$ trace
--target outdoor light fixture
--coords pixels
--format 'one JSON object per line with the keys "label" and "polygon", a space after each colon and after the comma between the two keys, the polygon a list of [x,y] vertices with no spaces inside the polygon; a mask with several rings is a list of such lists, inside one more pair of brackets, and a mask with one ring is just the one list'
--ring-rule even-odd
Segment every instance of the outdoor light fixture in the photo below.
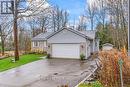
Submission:
{"label": "outdoor light fixture", "polygon": [[13,14],[14,10],[14,1],[1,1],[1,14]]}
{"label": "outdoor light fixture", "polygon": [[81,49],[82,48],[85,46],[81,45]]}

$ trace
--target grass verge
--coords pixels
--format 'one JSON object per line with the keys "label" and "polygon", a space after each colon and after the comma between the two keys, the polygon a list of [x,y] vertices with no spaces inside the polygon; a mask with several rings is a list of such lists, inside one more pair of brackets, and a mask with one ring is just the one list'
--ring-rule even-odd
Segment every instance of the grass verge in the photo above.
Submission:
{"label": "grass verge", "polygon": [[15,57],[11,57],[4,59],[0,60],[0,72],[13,68],[23,65],[28,63],[42,59],[43,58],[39,58],[46,55],[40,54],[27,54],[25,55],[20,56],[20,60],[15,62],[16,63],[11,62],[11,58],[12,59]]}
{"label": "grass verge", "polygon": [[103,87],[101,83],[98,81],[94,81],[96,82],[88,83],[83,83],[78,86],[80,87]]}

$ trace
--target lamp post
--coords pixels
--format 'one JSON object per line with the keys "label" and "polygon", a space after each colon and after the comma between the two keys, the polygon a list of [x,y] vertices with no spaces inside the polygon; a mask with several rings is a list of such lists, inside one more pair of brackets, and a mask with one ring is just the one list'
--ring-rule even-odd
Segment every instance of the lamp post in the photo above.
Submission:
{"label": "lamp post", "polygon": [[122,70],[123,60],[120,58],[118,61],[120,71],[120,75],[121,87],[125,87],[123,85],[123,83]]}

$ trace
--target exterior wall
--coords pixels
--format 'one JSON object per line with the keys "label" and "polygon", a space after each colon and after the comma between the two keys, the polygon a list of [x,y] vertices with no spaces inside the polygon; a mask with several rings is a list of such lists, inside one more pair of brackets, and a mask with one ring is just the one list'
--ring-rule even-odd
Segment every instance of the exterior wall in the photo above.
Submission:
{"label": "exterior wall", "polygon": [[90,49],[91,53],[96,52],[100,51],[99,50],[99,39],[95,39],[91,41],[90,42]]}
{"label": "exterior wall", "polygon": [[98,52],[99,50],[99,39],[95,39],[95,47],[94,52]]}
{"label": "exterior wall", "polygon": [[31,44],[31,51],[36,52],[40,52],[47,51],[47,42],[45,41],[38,41],[38,46],[34,46],[34,41],[32,41]]}
{"label": "exterior wall", "polygon": [[95,52],[95,39],[93,39],[93,51],[91,52]]}
{"label": "exterior wall", "polygon": [[96,47],[96,51],[99,51],[99,45],[100,39],[96,39],[96,45],[97,43]]}
{"label": "exterior wall", "polygon": [[46,41],[49,43],[79,43],[86,42],[86,39],[76,34],[73,33],[73,32],[63,29],[65,30],[63,30],[51,37]]}
{"label": "exterior wall", "polygon": [[114,48],[111,46],[103,46],[102,50],[110,50]]}
{"label": "exterior wall", "polygon": [[85,43],[80,43],[80,54],[84,54],[86,57],[87,59],[86,50],[87,52],[86,47],[86,43],[84,42]]}
{"label": "exterior wall", "polygon": [[93,41],[90,41],[90,51],[92,54],[93,50]]}
{"label": "exterior wall", "polygon": [[69,44],[75,43],[79,43],[80,45],[80,54],[84,54],[86,57],[86,58],[90,56],[90,48],[91,50],[90,45],[90,41],[85,39],[85,38],[82,37],[78,35],[73,33],[73,32],[66,30],[64,30],[60,32],[51,37],[47,40],[48,46],[48,54],[50,54],[51,56],[52,52],[52,44],[58,43],[65,44],[66,43],[67,44],[71,43]]}
{"label": "exterior wall", "polygon": [[52,44],[50,43],[46,44],[48,45],[47,48],[47,53],[51,55],[49,56],[52,56]]}
{"label": "exterior wall", "polygon": [[86,57],[88,58],[90,56],[91,52],[91,44],[89,40],[85,41],[87,42],[86,45]]}

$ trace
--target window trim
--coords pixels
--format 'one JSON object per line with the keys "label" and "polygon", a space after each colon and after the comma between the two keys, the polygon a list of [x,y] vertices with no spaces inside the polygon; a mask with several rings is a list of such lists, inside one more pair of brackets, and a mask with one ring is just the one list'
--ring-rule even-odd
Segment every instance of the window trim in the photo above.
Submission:
{"label": "window trim", "polygon": [[[33,43],[33,47],[39,47],[39,42],[38,41],[34,41]],[[37,44],[37,45],[36,46],[36,44]]]}

